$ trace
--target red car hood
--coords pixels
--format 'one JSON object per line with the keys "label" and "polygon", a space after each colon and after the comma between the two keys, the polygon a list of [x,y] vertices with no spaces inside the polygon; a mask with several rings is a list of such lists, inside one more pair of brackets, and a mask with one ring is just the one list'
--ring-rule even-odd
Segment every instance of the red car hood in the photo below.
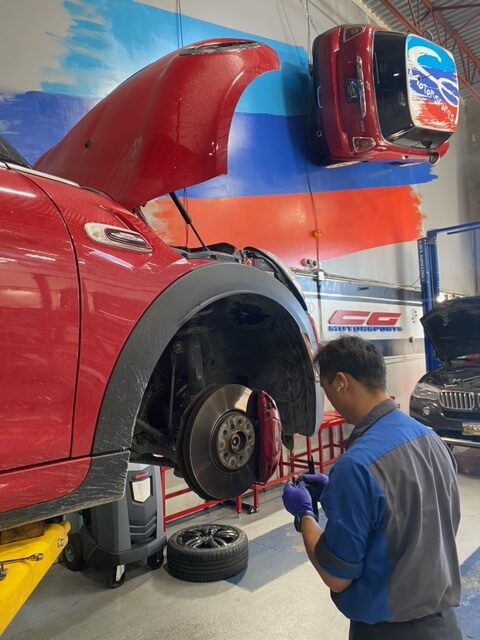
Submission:
{"label": "red car hood", "polygon": [[65,137],[37,161],[35,168],[104,192],[128,209],[132,209],[160,195],[210,179],[227,171],[228,136],[235,107],[242,93],[251,81],[263,73],[278,69],[280,65],[276,53],[267,45],[245,40],[216,39],[187,46],[166,56],[133,75],[87,113]]}

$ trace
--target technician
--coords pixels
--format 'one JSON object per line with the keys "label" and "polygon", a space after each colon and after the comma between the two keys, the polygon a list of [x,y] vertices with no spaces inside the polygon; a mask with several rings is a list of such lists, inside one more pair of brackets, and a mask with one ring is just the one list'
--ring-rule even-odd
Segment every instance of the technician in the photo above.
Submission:
{"label": "technician", "polygon": [[[460,518],[459,499],[454,458],[444,443],[433,431],[401,412],[386,393],[386,370],[383,358],[374,345],[357,337],[345,336],[327,343],[316,356],[323,389],[332,405],[354,429],[346,444],[346,451],[333,467],[330,475],[306,474],[297,486],[287,482],[283,490],[284,507],[294,516],[296,529],[301,532],[308,557],[330,590],[335,605],[350,621],[349,640],[462,640],[454,609],[459,605],[461,592],[459,567],[455,538]],[[323,532],[313,512],[312,497],[320,502],[328,520]]]}

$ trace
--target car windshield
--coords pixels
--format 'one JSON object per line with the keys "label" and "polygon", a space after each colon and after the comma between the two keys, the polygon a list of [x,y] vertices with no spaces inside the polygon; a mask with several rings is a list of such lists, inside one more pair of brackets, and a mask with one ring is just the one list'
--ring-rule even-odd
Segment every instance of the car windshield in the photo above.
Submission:
{"label": "car windshield", "polygon": [[374,81],[377,110],[381,131],[384,138],[389,139],[393,135],[404,132],[413,126],[408,104],[405,53],[405,46],[406,36],[399,34],[384,32],[377,32],[374,37],[373,61],[374,69]]}
{"label": "car windshield", "polygon": [[28,162],[0,135],[0,161],[12,163],[23,166],[29,167]]}

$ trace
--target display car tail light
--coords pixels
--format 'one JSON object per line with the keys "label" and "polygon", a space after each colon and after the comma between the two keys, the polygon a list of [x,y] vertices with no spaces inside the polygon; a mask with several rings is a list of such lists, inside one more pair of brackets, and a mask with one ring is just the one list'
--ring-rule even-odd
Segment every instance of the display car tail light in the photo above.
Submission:
{"label": "display car tail light", "polygon": [[355,26],[350,26],[345,28],[343,31],[343,42],[346,42],[357,36],[365,31],[366,27],[367,26],[357,25],[353,25]]}
{"label": "display car tail light", "polygon": [[375,140],[370,137],[353,137],[352,140],[353,147],[356,152],[360,152],[367,151],[375,147]]}

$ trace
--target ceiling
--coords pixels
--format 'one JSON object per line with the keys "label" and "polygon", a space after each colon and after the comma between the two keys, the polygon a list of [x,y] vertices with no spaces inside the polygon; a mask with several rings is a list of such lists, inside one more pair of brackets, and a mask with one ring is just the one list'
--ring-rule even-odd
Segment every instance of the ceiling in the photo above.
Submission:
{"label": "ceiling", "polygon": [[452,52],[455,57],[462,95],[465,99],[472,98],[480,101],[480,1],[441,0],[362,0],[363,4],[382,22],[392,30],[413,32],[421,35],[425,35]]}

